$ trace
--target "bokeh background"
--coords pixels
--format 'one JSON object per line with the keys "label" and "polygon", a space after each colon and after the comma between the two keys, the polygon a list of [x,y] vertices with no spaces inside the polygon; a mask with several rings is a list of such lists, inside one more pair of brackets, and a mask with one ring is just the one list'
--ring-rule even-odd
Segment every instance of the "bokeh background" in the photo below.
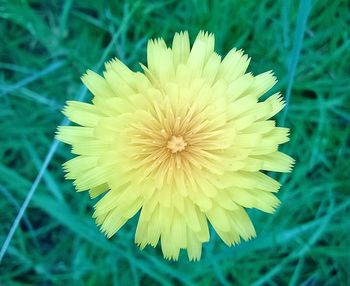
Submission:
{"label": "bokeh background", "polygon": [[[0,285],[350,285],[350,46],[350,1],[235,0],[207,1],[194,0],[135,1],[38,1],[0,1],[0,241],[2,259],[0,263]],[[249,212],[259,236],[253,240],[228,249],[213,232],[210,243],[205,244],[201,262],[192,263],[182,252],[178,262],[170,262],[163,259],[159,247],[140,251],[133,243],[136,219],[131,220],[113,239],[107,240],[98,230],[91,216],[93,203],[87,193],[76,194],[71,183],[64,180],[61,164],[71,157],[68,147],[56,143],[53,138],[56,128],[64,118],[60,111],[66,100],[77,99],[90,100],[91,96],[81,84],[80,77],[87,68],[101,73],[105,60],[117,57],[134,69],[139,70],[138,62],[146,63],[146,45],[149,38],[162,36],[170,44],[174,32],[187,29],[193,39],[201,28],[215,33],[217,52],[223,55],[233,47],[243,48],[253,59],[248,70],[255,74],[273,69],[279,80],[273,91],[282,90],[289,105],[277,118],[279,125],[291,127],[291,141],[281,149],[296,158],[296,166],[292,174],[274,175],[283,185],[279,195],[282,204],[273,216],[253,210]],[[13,238],[10,230],[18,213],[26,209],[22,219],[15,225]]]}

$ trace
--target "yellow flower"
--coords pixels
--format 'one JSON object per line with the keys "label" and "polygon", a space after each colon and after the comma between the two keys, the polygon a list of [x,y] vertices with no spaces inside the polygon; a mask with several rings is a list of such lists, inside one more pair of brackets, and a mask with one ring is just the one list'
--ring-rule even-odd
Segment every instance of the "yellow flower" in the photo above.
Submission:
{"label": "yellow flower", "polygon": [[187,31],[175,34],[171,48],[167,47],[163,39],[149,40],[147,50],[147,67],[142,65],[143,73],[132,71],[117,59],[108,62],[103,77],[89,70],[81,79],[94,96],[91,104],[68,100],[64,113],[70,120],[81,126],[62,126],[58,128],[57,139],[72,146],[72,153],[78,156],[64,164],[67,179],[72,179],[78,192],[89,190],[92,199],[105,193],[95,206],[94,218],[105,234],[110,238],[132,217],[140,211],[135,240],[142,250],[148,244],[155,247],[160,239],[164,258],[177,260],[180,249],[187,249],[189,260],[200,260],[202,243],[209,241],[208,220],[226,245],[238,244],[241,238],[247,241],[256,235],[254,228],[244,208],[256,208],[271,214],[280,203],[274,194],[281,184],[260,171],[290,172],[294,162],[292,158],[278,151],[278,145],[288,141],[289,129],[275,126],[275,121],[270,119],[285,106],[278,92],[260,103],[258,99],[276,83],[276,79],[270,71],[256,76],[246,72],[250,59],[240,50],[233,49],[223,59],[214,52],[214,35],[200,31],[191,49]]}

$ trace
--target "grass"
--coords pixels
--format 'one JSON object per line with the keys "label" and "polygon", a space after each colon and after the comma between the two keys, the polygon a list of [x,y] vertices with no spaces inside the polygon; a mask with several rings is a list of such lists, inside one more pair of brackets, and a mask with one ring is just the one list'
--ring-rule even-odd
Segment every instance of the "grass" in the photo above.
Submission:
{"label": "grass", "polygon": [[[4,256],[0,266],[0,285],[233,285],[350,285],[350,241],[350,163],[350,106],[349,53],[350,41],[348,28],[350,21],[347,1],[247,1],[198,1],[145,1],[2,1],[0,3],[0,108],[0,242]],[[163,36],[169,43],[175,31],[188,30],[193,37],[201,28],[215,33],[218,53],[224,54],[234,47],[243,48],[253,59],[249,70],[256,73],[273,69],[280,81],[274,90],[282,90],[290,104],[278,118],[280,124],[291,127],[291,141],[281,149],[296,158],[296,166],[292,174],[275,176],[284,184],[279,194],[282,204],[273,216],[252,210],[250,214],[258,232],[256,239],[228,249],[213,232],[211,242],[205,245],[202,261],[190,264],[183,253],[177,263],[163,260],[159,247],[140,251],[133,243],[136,218],[131,221],[112,239],[108,240],[99,232],[90,216],[93,204],[86,195],[75,193],[71,183],[64,180],[61,164],[71,157],[68,146],[58,145],[53,140],[56,127],[64,119],[60,111],[66,100],[79,98],[89,102],[91,97],[81,85],[79,78],[88,67],[101,73],[104,61],[116,56],[135,69],[139,69],[138,62],[145,62],[147,38]],[[13,229],[13,237],[8,237],[18,212],[24,212]],[[8,247],[3,247],[7,236]]]}

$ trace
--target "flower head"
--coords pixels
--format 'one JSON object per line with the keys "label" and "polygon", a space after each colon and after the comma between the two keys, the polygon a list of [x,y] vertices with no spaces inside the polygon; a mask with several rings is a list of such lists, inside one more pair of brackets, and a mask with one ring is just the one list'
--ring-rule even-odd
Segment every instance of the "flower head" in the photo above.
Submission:
{"label": "flower head", "polygon": [[274,195],[280,187],[279,183],[261,171],[290,172],[293,164],[292,158],[278,151],[278,145],[288,141],[289,129],[275,126],[275,121],[270,119],[285,106],[278,92],[264,101],[258,101],[277,81],[270,71],[256,76],[246,72],[250,59],[240,50],[233,49],[223,59],[214,52],[214,36],[200,31],[191,49],[187,31],[175,34],[172,47],[168,48],[162,39],[149,40],[147,51],[147,67],[142,65],[143,73],[132,71],[116,58],[108,62],[103,77],[89,70],[81,79],[94,96],[91,104],[68,100],[64,113],[71,121],[81,126],[59,126],[57,138],[61,141],[72,145],[72,153],[78,156],[64,164],[67,179],[73,179],[78,192],[88,190],[92,198],[104,194],[95,206],[94,216],[102,231],[110,238],[132,217],[140,211],[135,238],[135,242],[142,248],[149,244],[155,247],[160,239],[164,258],[177,259],[180,249],[186,249],[190,260],[199,260],[203,242],[209,241],[208,221],[225,243],[229,246],[256,236],[255,230],[244,208],[256,208],[271,214],[280,202]]}

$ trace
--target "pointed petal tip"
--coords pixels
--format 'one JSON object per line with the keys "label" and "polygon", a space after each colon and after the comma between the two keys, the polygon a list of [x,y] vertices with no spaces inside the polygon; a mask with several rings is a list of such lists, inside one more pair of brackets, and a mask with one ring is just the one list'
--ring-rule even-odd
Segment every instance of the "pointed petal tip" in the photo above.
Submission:
{"label": "pointed petal tip", "polygon": [[80,78],[82,82],[84,82],[88,76],[89,76],[94,73],[92,70],[89,69],[85,71],[86,72],[82,74]]}

